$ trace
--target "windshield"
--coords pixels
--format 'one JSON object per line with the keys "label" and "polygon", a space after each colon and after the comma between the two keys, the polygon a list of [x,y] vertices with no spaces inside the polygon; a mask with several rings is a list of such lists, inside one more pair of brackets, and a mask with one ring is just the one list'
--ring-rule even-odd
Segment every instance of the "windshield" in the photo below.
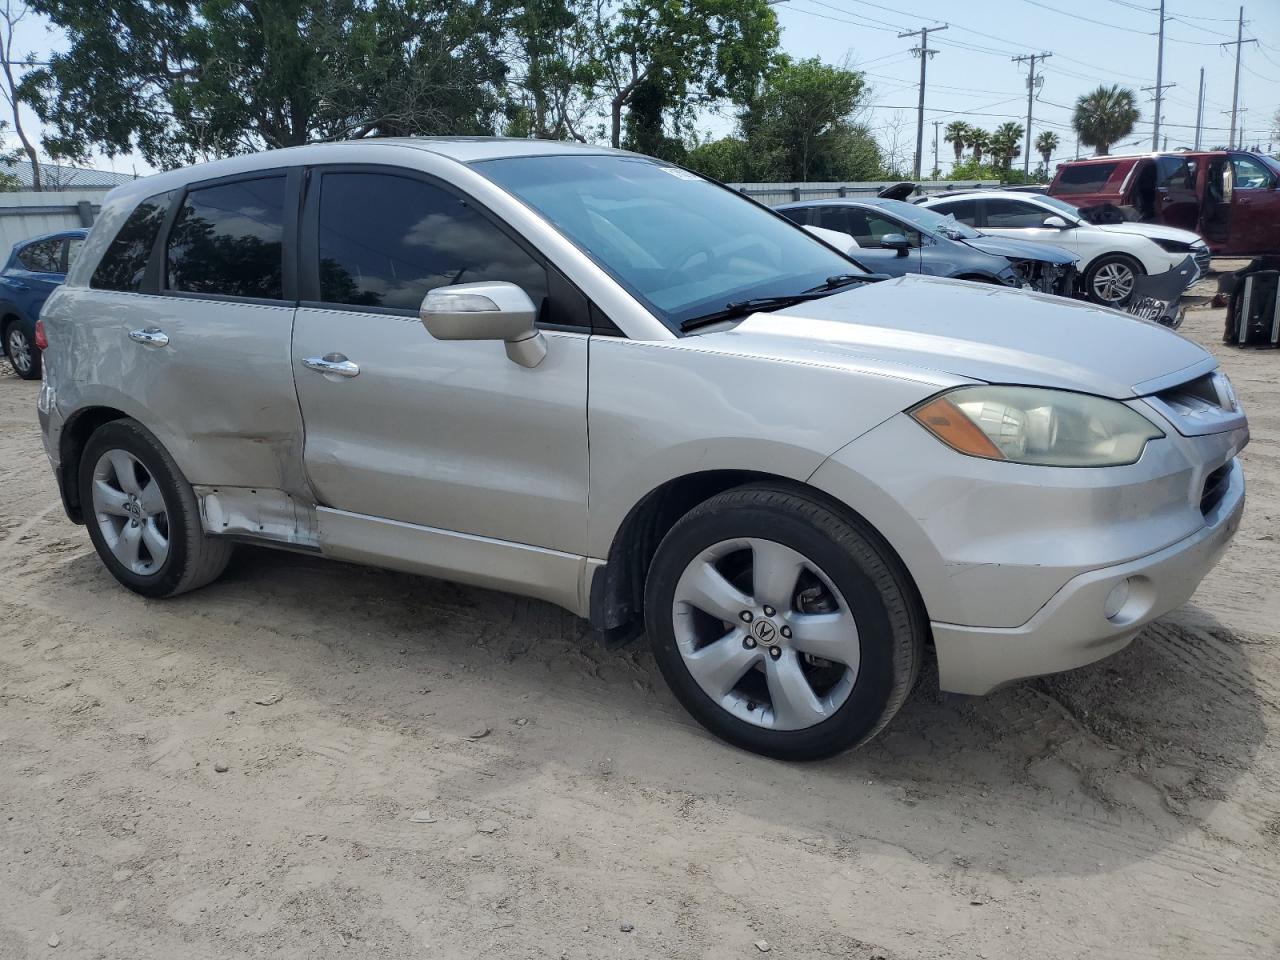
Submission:
{"label": "windshield", "polygon": [[1052,206],[1069,215],[1076,220],[1085,220],[1079,208],[1057,197],[1046,195],[1039,195],[1037,199]]}
{"label": "windshield", "polygon": [[682,322],[724,309],[728,303],[762,297],[789,296],[822,286],[830,277],[864,271],[799,227],[728,190],[685,170],[643,158],[611,155],[560,155],[478,161],[472,167],[542,214],[669,327],[678,330]]}
{"label": "windshield", "polygon": [[903,202],[895,202],[891,205],[884,203],[883,208],[888,212],[923,230],[938,233],[953,239],[972,239],[982,237],[981,233],[966,225],[960,223],[950,214],[942,214],[934,210]]}

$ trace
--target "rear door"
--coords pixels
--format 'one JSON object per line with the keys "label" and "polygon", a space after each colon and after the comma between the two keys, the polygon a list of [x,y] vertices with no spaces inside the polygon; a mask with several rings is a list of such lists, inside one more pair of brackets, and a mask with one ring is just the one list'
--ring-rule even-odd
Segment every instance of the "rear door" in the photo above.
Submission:
{"label": "rear door", "polygon": [[193,484],[301,491],[301,422],[292,383],[290,344],[297,275],[291,240],[296,223],[298,172],[280,169],[203,182],[143,202],[122,228],[94,272],[83,314],[94,319],[84,325],[85,355],[103,357],[104,384],[119,389],[144,424],[159,436]]}
{"label": "rear door", "polygon": [[[585,553],[588,481],[587,376],[590,318],[587,300],[504,224],[444,182],[414,171],[387,166],[323,167],[310,172],[304,216],[301,302],[294,330],[293,373],[306,426],[305,464],[321,505],[355,514],[578,554]],[[539,321],[549,352],[534,369],[512,362],[500,341],[436,341],[421,324],[418,310],[428,289],[483,280],[516,282],[540,308]],[[314,370],[306,362],[317,358],[341,358],[351,364],[346,377]]]}

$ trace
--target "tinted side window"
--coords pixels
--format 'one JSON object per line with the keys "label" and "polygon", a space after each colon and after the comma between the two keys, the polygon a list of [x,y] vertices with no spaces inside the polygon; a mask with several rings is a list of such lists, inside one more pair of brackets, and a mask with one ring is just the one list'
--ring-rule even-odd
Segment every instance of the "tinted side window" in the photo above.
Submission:
{"label": "tinted side window", "polygon": [[846,234],[852,235],[853,231],[850,227],[847,208],[831,206],[818,208],[814,211],[815,216],[811,223],[822,228],[840,232]]}
{"label": "tinted side window", "polygon": [[140,289],[149,259],[172,198],[172,193],[166,193],[143,200],[128,217],[111,243],[91,278],[90,286],[99,289],[133,292]]}
{"label": "tinted side window", "polygon": [[1087,163],[1061,167],[1053,189],[1055,194],[1068,194],[1093,193],[1102,190],[1117,167],[1117,163]]}
{"label": "tinted side window", "polygon": [[888,235],[897,234],[906,237],[912,248],[918,248],[921,243],[921,235],[919,231],[870,211],[851,211],[850,222],[853,235],[862,247],[878,247],[882,245],[883,238]]}
{"label": "tinted side window", "polygon": [[1028,228],[1042,226],[1044,219],[1051,214],[1034,205],[1015,200],[1000,198],[990,198],[986,200],[985,223],[988,228]]}
{"label": "tinted side window", "polygon": [[67,270],[69,271],[76,260],[84,243],[84,238],[76,236],[68,238],[67,257]]}
{"label": "tinted side window", "polygon": [[417,310],[428,290],[441,286],[487,280],[512,282],[523,288],[537,306],[547,295],[547,271],[507,235],[455,195],[421,180],[373,172],[332,172],[321,178],[318,221],[320,298],[322,302]]}
{"label": "tinted side window", "polygon": [[51,239],[30,244],[18,252],[18,259],[21,265],[30,271],[44,273],[62,273],[62,267],[61,263],[63,239]]}
{"label": "tinted side window", "polygon": [[957,222],[972,226],[977,226],[978,214],[977,202],[973,200],[957,200],[943,203],[931,204],[929,208],[943,215],[951,215]]}
{"label": "tinted side window", "polygon": [[1195,189],[1195,161],[1179,157],[1159,157],[1157,160],[1158,186],[1181,189]]}
{"label": "tinted side window", "polygon": [[199,188],[188,193],[169,235],[167,245],[168,288],[177,291],[265,299],[282,299],[283,213],[287,182],[283,175]]}
{"label": "tinted side window", "polygon": [[1231,159],[1234,175],[1234,184],[1237,189],[1266,189],[1272,184],[1272,177],[1269,171],[1258,161],[1246,156],[1238,155],[1233,155]]}
{"label": "tinted side window", "polygon": [[810,216],[811,212],[810,208],[791,208],[777,210],[778,213],[789,220],[799,225],[806,225],[810,223]]}

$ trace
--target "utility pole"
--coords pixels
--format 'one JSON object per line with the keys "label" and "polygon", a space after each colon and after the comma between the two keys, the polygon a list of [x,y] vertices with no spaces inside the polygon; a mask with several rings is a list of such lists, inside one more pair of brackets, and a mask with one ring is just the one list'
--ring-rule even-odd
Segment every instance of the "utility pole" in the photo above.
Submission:
{"label": "utility pole", "polygon": [[1024,174],[1028,174],[1031,154],[1032,138],[1032,115],[1034,94],[1036,89],[1036,63],[1037,59],[1042,61],[1053,55],[1047,51],[1041,53],[1014,57],[1010,60],[1015,63],[1028,62],[1030,68],[1027,81],[1028,89],[1026,130],[1025,137]]}
{"label": "utility pole", "polygon": [[[1237,40],[1234,43],[1236,51],[1230,133],[1228,147],[1234,149],[1239,99],[1239,85],[1241,54],[1242,44],[1246,42],[1258,42],[1252,38],[1248,40],[1243,40],[1243,5],[1239,9]],[[1224,43],[1219,46],[1227,47],[1231,43]]]}
{"label": "utility pole", "polygon": [[1198,151],[1201,147],[1202,120],[1203,116],[1204,96],[1204,68],[1200,67],[1199,89],[1194,144],[1194,149]]}
{"label": "utility pole", "polygon": [[941,121],[934,120],[933,123],[935,129],[933,142],[934,156],[934,169],[940,176],[939,155],[939,128]]}
{"label": "utility pole", "polygon": [[912,53],[920,58],[920,72],[916,147],[914,161],[914,179],[919,180],[921,176],[923,141],[923,130],[926,81],[926,66],[929,57],[936,55],[937,51],[928,49],[928,35],[932,32],[937,32],[947,29],[948,25],[937,27],[923,27],[919,30],[899,34],[899,39],[919,35],[921,39],[920,46],[912,49]]}
{"label": "utility pole", "polygon": [[1165,18],[1165,0],[1160,0],[1159,11],[1157,73],[1155,89],[1155,111],[1152,146],[1154,151],[1159,149],[1159,143],[1163,90],[1162,77]]}

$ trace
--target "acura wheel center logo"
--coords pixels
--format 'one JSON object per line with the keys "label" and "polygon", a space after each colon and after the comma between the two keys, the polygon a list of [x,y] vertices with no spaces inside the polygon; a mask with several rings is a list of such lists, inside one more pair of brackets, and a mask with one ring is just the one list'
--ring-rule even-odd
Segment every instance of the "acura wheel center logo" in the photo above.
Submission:
{"label": "acura wheel center logo", "polygon": [[755,620],[752,626],[751,631],[758,643],[765,646],[771,646],[777,641],[778,635],[777,629],[771,621],[762,618]]}

